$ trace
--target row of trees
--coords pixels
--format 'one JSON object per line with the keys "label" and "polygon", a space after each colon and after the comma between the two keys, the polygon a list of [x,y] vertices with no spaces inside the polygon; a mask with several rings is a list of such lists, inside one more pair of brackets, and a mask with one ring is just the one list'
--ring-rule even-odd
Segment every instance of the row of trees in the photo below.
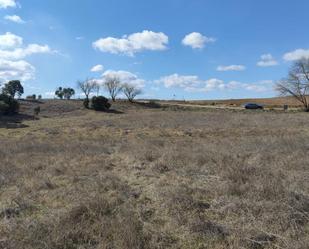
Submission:
{"label": "row of trees", "polygon": [[[106,79],[103,85],[105,89],[109,94],[113,102],[115,102],[118,95],[122,92],[124,93],[127,98],[130,102],[133,102],[136,96],[142,93],[142,91],[137,87],[131,84],[126,83],[122,83],[117,77],[111,77],[107,79]],[[77,87],[82,91],[86,98],[86,100],[85,101],[89,103],[89,96],[93,93],[97,93],[97,96],[100,90],[100,84],[95,80],[91,79],[87,79],[84,81],[78,81],[77,83]]]}
{"label": "row of trees", "polygon": [[[136,96],[141,94],[143,92],[139,88],[132,84],[122,83],[119,78],[115,77],[111,77],[107,79],[103,84],[99,84],[97,80],[93,79],[87,79],[83,81],[78,81],[77,84],[78,89],[85,95],[86,101],[90,102],[89,101],[89,96],[93,94],[99,95],[100,90],[101,86],[108,92],[113,102],[115,102],[118,95],[122,92],[127,98],[131,102],[133,102]],[[75,94],[75,90],[72,88],[66,88],[60,87],[55,91],[55,95],[60,99],[65,99],[70,100]]]}

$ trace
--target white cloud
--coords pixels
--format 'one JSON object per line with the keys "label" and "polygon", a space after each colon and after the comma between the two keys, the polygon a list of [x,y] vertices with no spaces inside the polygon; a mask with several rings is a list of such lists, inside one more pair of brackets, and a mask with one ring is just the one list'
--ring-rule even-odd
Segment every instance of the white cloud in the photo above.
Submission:
{"label": "white cloud", "polygon": [[185,75],[174,74],[167,76],[163,77],[158,80],[155,81],[155,83],[160,84],[165,84],[163,85],[167,88],[175,87],[186,88],[190,88],[198,86],[202,81],[203,80],[200,80],[198,76],[190,75]]}
{"label": "white cloud", "polygon": [[102,82],[109,78],[117,78],[123,83],[125,83],[133,85],[139,88],[143,88],[145,85],[145,80],[142,79],[137,76],[137,75],[127,71],[120,71],[108,70],[104,72],[102,76]]}
{"label": "white cloud", "polygon": [[24,58],[33,54],[44,53],[51,53],[54,52],[50,49],[48,45],[29,44],[28,46],[24,47],[23,44],[23,38],[9,32],[6,33],[0,36],[0,59],[11,60],[19,60]]}
{"label": "white cloud", "polygon": [[8,80],[19,79],[23,81],[33,79],[35,74],[35,68],[29,63],[23,60],[17,61],[1,60],[0,58],[0,79],[6,81]]}
{"label": "white cloud", "polygon": [[207,43],[212,43],[216,41],[216,39],[214,38],[204,36],[200,33],[197,32],[193,32],[185,36],[185,37],[182,41],[182,43],[183,45],[192,47],[194,49],[203,49]]}
{"label": "white cloud", "polygon": [[20,17],[16,15],[7,15],[3,18],[6,20],[7,20],[17,23],[22,24],[26,22]]}
{"label": "white cloud", "polygon": [[23,38],[9,32],[6,33],[0,36],[0,80],[4,80],[17,79],[24,81],[29,80],[34,78],[35,74],[35,67],[23,59],[28,56],[33,54],[44,53],[50,53],[54,52],[46,45],[30,44],[26,46],[23,45]]}
{"label": "white cloud", "polygon": [[143,32],[139,33],[135,33],[128,36],[125,35],[121,38],[114,38],[112,37],[102,38],[98,40],[93,43],[93,48],[97,49],[103,52],[108,52],[114,54],[123,54],[127,55],[132,56],[136,53],[148,50],[153,51],[158,51],[167,49],[167,45],[169,40],[167,35],[162,32],[158,33],[151,31],[144,30]]}
{"label": "white cloud", "polygon": [[207,92],[215,89],[224,89],[224,81],[223,81],[219,79],[213,78],[211,79],[210,79],[206,81],[205,80],[205,85],[203,89],[203,90]]}
{"label": "white cloud", "polygon": [[55,97],[55,91],[49,91],[51,92],[46,92],[45,91],[44,96],[49,97]]}
{"label": "white cloud", "polygon": [[31,55],[35,54],[44,53],[53,53],[53,52],[48,45],[45,45],[31,44],[24,48],[17,48],[13,50],[0,50],[0,59],[19,60]]}
{"label": "white cloud", "polygon": [[260,92],[271,90],[273,81],[268,80],[262,81],[255,83],[243,83],[235,81],[231,81],[226,83],[222,80],[215,78],[213,78],[206,80],[201,79],[197,76],[192,75],[190,76],[181,75],[173,74],[168,76],[162,77],[154,82],[158,84],[163,84],[166,88],[170,88],[174,87],[181,88],[188,92],[208,92],[216,90],[221,90],[219,91],[228,90],[240,90]]}
{"label": "white cloud", "polygon": [[226,86],[224,82],[225,81],[215,78],[210,79],[205,81],[203,81],[203,84],[197,87],[186,88],[185,91],[192,92],[209,92],[215,90],[223,90],[227,87]]}
{"label": "white cloud", "polygon": [[99,65],[101,64],[97,65],[91,68],[91,72],[100,72],[104,70],[104,69],[103,65]]}
{"label": "white cloud", "polygon": [[279,64],[271,54],[264,54],[261,56],[261,60],[256,64],[261,67],[266,67],[275,66]]}
{"label": "white cloud", "polygon": [[23,43],[23,39],[20,37],[16,35],[9,32],[6,33],[0,36],[0,49],[4,49],[16,47],[20,47]]}
{"label": "white cloud", "polygon": [[306,58],[304,59],[309,59],[309,49],[305,50],[306,49],[299,49],[286,53],[283,57],[283,59],[286,61],[293,61],[302,59]]}
{"label": "white cloud", "polygon": [[265,80],[261,81],[252,83],[244,83],[236,81],[232,81],[228,83],[225,85],[225,89],[232,90],[242,89],[244,90],[256,92],[258,93],[263,92],[269,91],[273,88],[272,83],[273,85],[273,81],[271,80]]}
{"label": "white cloud", "polygon": [[231,65],[227,66],[219,66],[217,67],[217,71],[242,71],[246,70],[246,67],[243,65]]}
{"label": "white cloud", "polygon": [[9,7],[16,7],[17,5],[15,0],[0,0],[0,9],[3,8],[5,9]]}
{"label": "white cloud", "polygon": [[85,38],[81,36],[74,38],[77,40],[83,40]]}

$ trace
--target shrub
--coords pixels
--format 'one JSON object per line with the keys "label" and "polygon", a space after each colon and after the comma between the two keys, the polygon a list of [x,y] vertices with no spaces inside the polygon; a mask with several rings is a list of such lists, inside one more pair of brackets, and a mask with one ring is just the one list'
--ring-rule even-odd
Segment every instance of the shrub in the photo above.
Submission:
{"label": "shrub", "polygon": [[99,111],[105,111],[109,109],[110,109],[111,105],[108,101],[108,99],[102,96],[97,96],[99,97],[93,97],[91,102],[91,106],[94,110]]}
{"label": "shrub", "polygon": [[18,101],[14,100],[14,98],[5,94],[0,94],[0,113],[3,114],[10,114],[17,113],[19,109],[19,105]]}
{"label": "shrub", "polygon": [[90,103],[89,99],[85,98],[87,99],[84,99],[83,103],[84,107],[88,109],[89,107],[89,101]]}
{"label": "shrub", "polygon": [[40,114],[41,110],[40,106],[36,106],[38,107],[35,107],[33,111],[34,111],[34,115],[37,116]]}
{"label": "shrub", "polygon": [[1,114],[5,114],[5,113],[9,108],[8,103],[7,105],[4,101],[0,101],[0,116]]}

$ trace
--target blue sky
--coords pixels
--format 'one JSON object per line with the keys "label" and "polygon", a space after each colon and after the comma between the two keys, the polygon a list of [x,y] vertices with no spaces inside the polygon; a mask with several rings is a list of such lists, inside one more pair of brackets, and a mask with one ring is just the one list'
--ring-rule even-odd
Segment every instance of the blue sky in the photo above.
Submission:
{"label": "blue sky", "polygon": [[50,0],[0,0],[0,81],[4,82],[11,79],[22,79],[27,94],[42,94],[47,97],[53,97],[53,93],[58,86],[66,86],[75,87],[77,80],[89,77],[98,79],[101,83],[109,75],[115,75],[124,81],[142,88],[144,98],[179,99],[214,99],[276,96],[272,85],[286,75],[290,65],[294,60],[304,57],[309,58],[309,32],[307,32],[309,2],[305,0],[287,0],[283,1],[249,0],[127,0],[64,0],[60,1]]}

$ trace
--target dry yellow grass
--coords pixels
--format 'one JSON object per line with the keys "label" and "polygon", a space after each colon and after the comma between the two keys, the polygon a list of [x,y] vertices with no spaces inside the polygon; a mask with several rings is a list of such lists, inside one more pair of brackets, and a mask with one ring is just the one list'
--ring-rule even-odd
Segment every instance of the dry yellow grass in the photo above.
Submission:
{"label": "dry yellow grass", "polygon": [[0,124],[0,242],[0,248],[13,249],[45,249],[170,248],[232,248],[284,248],[307,249],[309,242],[309,130],[307,113],[292,113],[243,111],[201,110],[154,109],[120,102],[114,106],[120,113],[98,113],[80,108],[81,102],[49,101],[41,105],[42,112],[40,120],[34,120],[29,116],[34,105],[24,104],[22,121],[16,125],[12,119],[1,119]]}
{"label": "dry yellow grass", "polygon": [[[274,98],[262,98],[256,99],[252,98],[248,99],[238,99],[216,100],[212,100],[190,101],[186,101],[185,103],[190,104],[201,105],[210,105],[237,106],[242,106],[246,104],[247,103],[258,103],[263,105],[267,108],[283,108],[284,105],[288,105],[289,107],[296,108],[301,108],[303,107],[301,103],[294,98],[292,97],[276,97]],[[180,101],[175,101],[173,102],[180,103],[184,103],[185,102]]]}

